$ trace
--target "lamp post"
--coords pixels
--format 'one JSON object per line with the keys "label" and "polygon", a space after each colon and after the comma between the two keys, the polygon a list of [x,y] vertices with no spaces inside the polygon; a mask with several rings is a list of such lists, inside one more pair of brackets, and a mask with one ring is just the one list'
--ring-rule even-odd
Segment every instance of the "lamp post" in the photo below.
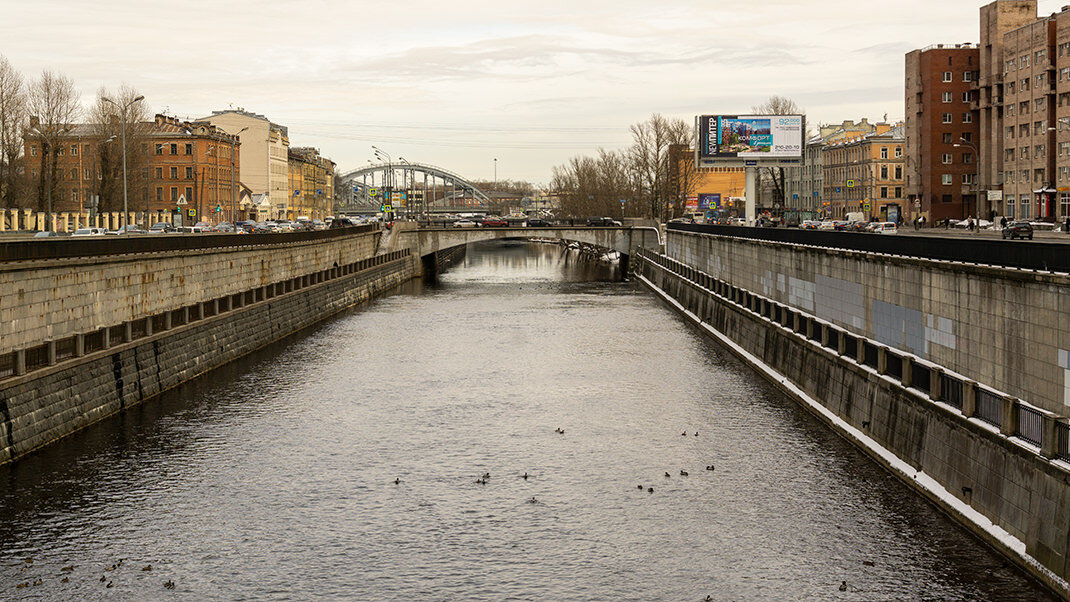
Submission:
{"label": "lamp post", "polygon": [[[236,203],[235,178],[235,168],[234,151],[237,147],[232,144],[231,161],[231,192],[232,199],[231,208],[232,232],[236,234],[238,230],[237,226]],[[248,126],[241,129],[233,135],[235,138],[239,138],[241,133],[249,129]]]}
{"label": "lamp post", "polygon": [[498,160],[496,157],[493,159],[494,169],[494,173],[492,190],[491,194],[494,195],[496,191],[497,171],[497,164]]}
{"label": "lamp post", "polygon": [[976,146],[971,142],[960,136],[959,143],[954,143],[952,147],[961,147],[965,146],[969,148],[973,151],[973,158],[975,166],[975,176],[974,213],[975,212],[979,231],[980,216],[979,211],[980,182],[979,175],[979,152]]}
{"label": "lamp post", "polygon": [[375,146],[372,146],[377,158],[381,161],[386,161],[388,169],[386,178],[384,178],[384,185],[386,192],[387,201],[391,204],[391,210],[387,218],[393,220],[393,209],[392,205],[393,199],[392,195],[394,175],[392,165],[392,158],[389,154]]}
{"label": "lamp post", "polygon": [[[114,101],[106,97],[101,97],[103,101],[110,103],[120,109],[121,115],[121,138],[123,149],[122,155],[123,159],[123,193],[124,209],[122,218],[120,221],[120,229],[125,233],[128,217],[127,165],[125,137],[126,111],[131,105],[144,99],[144,95],[140,95],[123,105],[120,105]],[[148,213],[146,213],[146,222],[148,219]]]}

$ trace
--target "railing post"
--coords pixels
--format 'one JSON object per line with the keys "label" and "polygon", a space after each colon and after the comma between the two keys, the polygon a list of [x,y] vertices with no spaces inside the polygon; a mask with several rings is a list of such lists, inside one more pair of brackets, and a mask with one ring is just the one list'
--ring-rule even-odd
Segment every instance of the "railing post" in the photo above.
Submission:
{"label": "railing post", "polygon": [[1066,422],[1068,418],[1045,414],[1042,417],[1041,455],[1046,458],[1054,458],[1058,456],[1058,425]]}
{"label": "railing post", "polygon": [[976,382],[970,380],[962,381],[962,412],[965,417],[973,417],[976,413]]}
{"label": "railing post", "polygon": [[943,370],[933,365],[930,369],[930,389],[929,396],[932,401],[937,401],[941,400],[942,392],[942,384]]}
{"label": "railing post", "polygon": [[123,325],[123,343],[130,343],[133,339],[133,334],[132,321],[126,321]]}
{"label": "railing post", "polygon": [[172,327],[172,311],[167,311],[163,313],[164,318],[164,322],[163,326],[164,330],[170,330]]}
{"label": "railing post", "polygon": [[901,382],[904,387],[911,387],[913,376],[913,360],[908,356],[903,356],[901,359],[901,369],[902,367]]}
{"label": "railing post", "polygon": [[81,357],[85,355],[85,335],[80,333],[75,336],[75,357]]}
{"label": "railing post", "polygon": [[856,338],[856,362],[860,365],[864,365],[865,361],[865,348],[866,342],[861,338]]}
{"label": "railing post", "polygon": [[880,344],[877,348],[877,372],[882,375],[887,375],[887,348]]}
{"label": "railing post", "polygon": [[144,318],[145,324],[145,336],[147,337],[153,335],[153,319],[150,315],[149,317]]}
{"label": "railing post", "polygon": [[1000,424],[1000,433],[1008,437],[1016,434],[1018,430],[1018,407],[1017,409],[1018,400],[1012,396],[1006,395],[1002,397],[1002,414]]}
{"label": "railing post", "polygon": [[110,333],[110,328],[106,327],[101,330],[102,334],[102,349],[106,349],[111,346]]}
{"label": "railing post", "polygon": [[14,366],[14,373],[17,377],[26,373],[26,349],[19,349],[15,351]]}
{"label": "railing post", "polygon": [[47,364],[50,366],[57,364],[57,357],[56,342],[54,339],[47,341]]}
{"label": "railing post", "polygon": [[838,344],[838,355],[842,356],[846,354],[847,346],[847,339],[846,341],[847,331],[839,331]]}

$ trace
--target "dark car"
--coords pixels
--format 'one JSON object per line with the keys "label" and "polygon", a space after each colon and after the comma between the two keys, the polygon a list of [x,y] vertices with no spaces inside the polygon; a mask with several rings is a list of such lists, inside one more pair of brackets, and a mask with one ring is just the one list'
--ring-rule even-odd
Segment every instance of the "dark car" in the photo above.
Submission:
{"label": "dark car", "polygon": [[151,234],[170,233],[175,232],[176,228],[170,223],[166,222],[157,222],[150,227],[149,232]]}
{"label": "dark car", "polygon": [[1024,238],[1033,239],[1033,228],[1030,222],[1026,221],[1016,221],[1007,225],[1002,231],[1002,238],[1005,239]]}
{"label": "dark car", "polygon": [[547,220],[539,218],[531,218],[527,220],[526,225],[529,227],[548,227],[551,225]]}
{"label": "dark car", "polygon": [[358,225],[349,218],[342,217],[340,218],[336,218],[331,221],[329,228],[332,229],[346,227],[354,227]]}
{"label": "dark car", "polygon": [[596,227],[609,226],[613,225],[611,221],[607,218],[599,216],[593,216],[587,218],[586,223],[587,226]]}
{"label": "dark car", "polygon": [[481,223],[482,227],[508,227],[509,225],[507,221],[501,218],[495,217],[487,217]]}

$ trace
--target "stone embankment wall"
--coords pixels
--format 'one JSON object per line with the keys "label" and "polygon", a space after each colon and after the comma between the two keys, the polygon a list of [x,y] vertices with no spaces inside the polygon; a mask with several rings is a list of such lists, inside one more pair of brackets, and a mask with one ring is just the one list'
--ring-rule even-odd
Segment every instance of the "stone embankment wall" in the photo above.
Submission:
{"label": "stone embankment wall", "polygon": [[[1070,599],[1070,563],[1070,452],[1067,448],[1068,429],[1065,420],[1008,396],[998,397],[974,382],[915,355],[888,347],[805,311],[734,284],[698,267],[650,251],[637,256],[639,278],[674,303],[687,317],[762,372],[766,377],[943,509],[1061,595]],[[804,267],[807,255],[783,268]],[[722,265],[721,273],[739,273]]]}
{"label": "stone embankment wall", "polygon": [[348,264],[373,256],[379,239],[378,231],[325,239],[221,249],[210,248],[153,253],[139,253],[0,263],[0,378],[4,371],[5,355],[16,349],[25,349],[51,341],[59,341],[79,334],[90,335],[106,328],[127,324],[174,309],[288,280],[294,277]]}
{"label": "stone embankment wall", "polygon": [[[103,337],[79,354],[25,374],[0,379],[0,464],[8,462],[72,433],[100,419],[142,401],[384,292],[414,277],[416,260],[408,250],[318,267],[331,258],[358,255],[365,245],[350,240],[342,249],[292,249],[278,253],[286,262],[320,268],[301,273],[293,272],[285,281],[268,277],[275,271],[265,265],[253,278],[236,278],[246,283],[269,279],[271,283],[237,291],[227,283],[212,283],[199,277],[196,284],[223,295],[207,299],[208,292],[179,287],[169,310],[137,321],[137,331],[128,320],[120,338],[110,338],[111,329],[103,329]],[[259,266],[256,259],[241,254],[232,261],[238,264]],[[186,264],[182,258],[161,258],[161,265]],[[155,272],[149,265],[129,267],[143,274]],[[179,297],[180,292],[200,301]]]}
{"label": "stone embankment wall", "polygon": [[795,308],[889,346],[906,351],[1060,415],[1070,411],[1070,275],[755,240],[671,230],[667,234],[666,255],[731,284]]}

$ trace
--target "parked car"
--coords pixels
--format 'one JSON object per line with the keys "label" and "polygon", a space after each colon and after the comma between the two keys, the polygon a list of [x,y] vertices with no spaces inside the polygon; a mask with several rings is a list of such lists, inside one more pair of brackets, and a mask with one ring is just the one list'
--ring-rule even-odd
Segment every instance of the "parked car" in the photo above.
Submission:
{"label": "parked car", "polygon": [[322,220],[315,219],[317,220],[312,220],[312,230],[323,230],[327,229],[327,223]]}
{"label": "parked car", "polygon": [[799,225],[800,229],[812,230],[816,230],[819,228],[820,222],[816,220],[803,220]]}
{"label": "parked car", "polygon": [[88,228],[81,228],[74,231],[71,235],[73,237],[104,236],[106,231],[102,228],[90,227]]}
{"label": "parked car", "polygon": [[175,231],[175,227],[171,224],[166,222],[158,222],[151,226],[148,232],[150,234],[157,234],[170,233]]}
{"label": "parked car", "polygon": [[1015,221],[1008,224],[1002,231],[1002,238],[1005,239],[1026,238],[1032,240],[1034,233],[1033,228],[1031,223],[1027,221]]}
{"label": "parked car", "polygon": [[527,227],[548,227],[551,225],[547,220],[539,218],[529,218],[526,223]]}
{"label": "parked car", "polygon": [[508,227],[509,225],[507,221],[499,217],[488,217],[483,219],[482,223],[482,227]]}
{"label": "parked car", "polygon": [[462,219],[455,221],[452,225],[456,228],[473,228],[478,227],[478,223],[472,220],[466,219]]}
{"label": "parked car", "polygon": [[897,234],[897,224],[894,222],[875,222],[872,228],[872,232],[880,234]]}
{"label": "parked car", "polygon": [[207,231],[205,227],[194,225],[196,226],[184,226],[177,229],[177,232],[184,234],[199,234],[204,233]]}
{"label": "parked car", "polygon": [[138,234],[146,233],[139,225],[129,224],[121,228],[114,230],[106,230],[104,234],[108,235]]}
{"label": "parked car", "polygon": [[34,234],[33,238],[53,238],[64,237],[68,235],[62,232],[52,231],[41,231]]}
{"label": "parked car", "polygon": [[330,223],[330,229],[345,227],[354,227],[357,225],[351,219],[343,217],[333,219]]}

